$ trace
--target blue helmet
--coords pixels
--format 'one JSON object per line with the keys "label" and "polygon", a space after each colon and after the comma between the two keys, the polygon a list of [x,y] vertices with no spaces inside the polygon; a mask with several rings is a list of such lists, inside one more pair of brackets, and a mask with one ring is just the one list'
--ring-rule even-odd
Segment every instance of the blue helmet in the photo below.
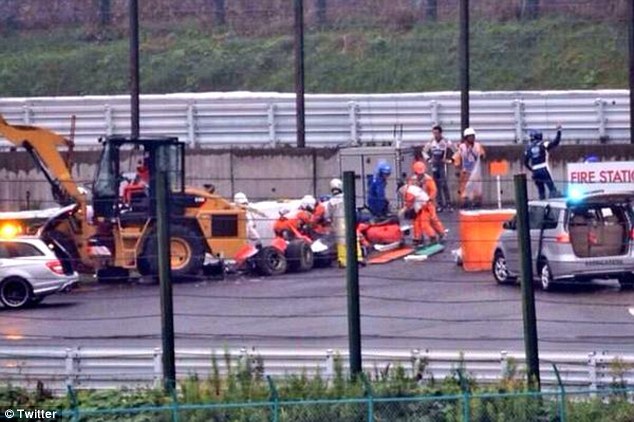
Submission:
{"label": "blue helmet", "polygon": [[529,133],[529,137],[531,142],[541,142],[543,139],[543,135],[541,131],[535,130],[530,130]]}
{"label": "blue helmet", "polygon": [[382,161],[377,164],[376,173],[382,175],[388,176],[390,175],[392,170],[390,165],[386,162]]}
{"label": "blue helmet", "polygon": [[585,158],[584,162],[587,163],[596,163],[600,161],[598,157],[593,155]]}

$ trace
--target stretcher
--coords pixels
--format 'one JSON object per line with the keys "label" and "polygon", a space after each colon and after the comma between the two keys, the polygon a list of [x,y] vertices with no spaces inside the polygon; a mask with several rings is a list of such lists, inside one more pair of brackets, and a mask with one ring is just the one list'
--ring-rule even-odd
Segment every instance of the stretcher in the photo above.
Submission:
{"label": "stretcher", "polygon": [[379,253],[370,257],[366,262],[371,265],[388,263],[393,261],[407,256],[411,254],[415,251],[413,247],[400,247],[400,248]]}
{"label": "stretcher", "polygon": [[444,246],[441,244],[435,244],[427,246],[418,248],[411,254],[404,257],[405,261],[416,262],[425,261],[429,257],[439,253],[444,250]]}

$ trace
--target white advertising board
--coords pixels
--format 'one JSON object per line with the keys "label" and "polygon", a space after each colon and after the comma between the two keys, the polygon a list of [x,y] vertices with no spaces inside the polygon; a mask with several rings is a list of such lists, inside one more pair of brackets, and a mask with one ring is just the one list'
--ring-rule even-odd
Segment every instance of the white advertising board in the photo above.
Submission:
{"label": "white advertising board", "polygon": [[621,162],[578,163],[569,163],[567,166],[567,173],[568,191],[574,190],[578,192],[585,192],[599,190],[634,190],[634,161],[625,161]]}

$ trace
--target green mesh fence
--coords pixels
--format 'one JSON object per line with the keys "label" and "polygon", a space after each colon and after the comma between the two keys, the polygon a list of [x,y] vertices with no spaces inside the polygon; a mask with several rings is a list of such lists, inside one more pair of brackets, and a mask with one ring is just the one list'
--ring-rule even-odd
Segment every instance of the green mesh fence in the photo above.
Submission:
{"label": "green mesh fence", "polygon": [[72,408],[62,412],[60,421],[169,421],[260,422],[264,421],[281,422],[428,422],[502,422],[507,421],[520,422],[543,421],[631,421],[634,414],[633,389],[610,389],[601,391],[555,391],[543,392],[485,393],[471,394],[467,392],[455,395],[432,395],[409,397],[375,397],[368,395],[359,398],[312,400],[276,400],[242,403],[183,404],[176,401],[163,406],[107,409]]}

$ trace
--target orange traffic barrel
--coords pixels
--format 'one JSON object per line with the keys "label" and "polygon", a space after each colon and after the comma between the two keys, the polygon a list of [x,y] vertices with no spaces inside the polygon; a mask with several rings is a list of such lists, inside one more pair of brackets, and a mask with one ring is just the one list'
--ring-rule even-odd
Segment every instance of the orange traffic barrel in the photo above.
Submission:
{"label": "orange traffic barrel", "polygon": [[503,223],[509,220],[515,215],[516,211],[512,209],[500,209],[496,210],[485,210],[461,211],[459,220],[460,238],[463,267],[466,271],[481,271],[490,270],[492,263],[495,246],[498,239],[503,230]]}

